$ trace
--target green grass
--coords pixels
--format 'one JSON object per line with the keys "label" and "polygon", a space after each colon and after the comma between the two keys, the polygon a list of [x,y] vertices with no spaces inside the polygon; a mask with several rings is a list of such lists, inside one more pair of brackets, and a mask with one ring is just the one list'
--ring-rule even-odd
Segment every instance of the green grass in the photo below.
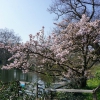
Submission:
{"label": "green grass", "polygon": [[[92,90],[99,86],[100,84],[100,79],[96,78],[92,78],[94,79],[89,79],[87,82],[87,88],[88,90]],[[93,100],[93,95],[89,93],[83,95],[87,96],[86,97],[86,99],[84,100]],[[97,92],[97,100],[100,100],[100,88]]]}
{"label": "green grass", "polygon": [[[92,90],[99,86],[100,84],[100,65],[96,65],[95,67],[94,65],[92,69],[91,67],[91,72],[94,77],[94,78],[88,80],[87,83],[87,87],[86,88],[90,90]],[[86,98],[85,100],[93,100],[92,96],[93,98],[93,95],[91,94],[83,94],[87,97]],[[100,100],[100,88],[97,92],[97,100]]]}
{"label": "green grass", "polygon": [[92,78],[94,79],[89,79],[87,82],[87,87],[92,89],[98,87],[100,84],[100,79],[96,78]]}
{"label": "green grass", "polygon": [[87,82],[87,86],[91,88],[95,88],[100,85],[100,64],[98,65],[96,65],[91,68],[91,74],[95,77],[93,78],[88,80]]}

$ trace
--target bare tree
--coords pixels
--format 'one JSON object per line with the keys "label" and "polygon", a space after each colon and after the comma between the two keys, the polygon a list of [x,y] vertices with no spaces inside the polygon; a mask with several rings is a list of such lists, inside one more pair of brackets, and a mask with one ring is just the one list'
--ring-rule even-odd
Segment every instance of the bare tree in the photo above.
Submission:
{"label": "bare tree", "polygon": [[[22,40],[21,39],[19,36],[15,35],[13,30],[9,30],[6,28],[4,29],[0,29],[0,42],[4,43],[6,45],[9,43],[14,44],[18,43]],[[0,57],[1,55],[0,60],[1,64],[4,64],[5,65],[7,61],[7,60],[11,55],[9,51],[8,53],[8,50],[4,48],[0,48]]]}
{"label": "bare tree", "polygon": [[11,43],[18,43],[22,40],[21,39],[19,36],[15,35],[14,31],[13,30],[9,30],[6,28],[4,29],[0,29],[0,41],[6,44],[6,43],[10,42]]}
{"label": "bare tree", "polygon": [[92,20],[96,19],[100,19],[100,14],[99,16],[100,8],[100,0],[53,0],[52,4],[49,6],[48,11],[51,13],[53,13],[57,15],[57,18],[55,19],[59,19],[61,17],[69,19],[71,21],[76,21],[82,18],[82,15],[85,14],[89,17],[89,21]]}

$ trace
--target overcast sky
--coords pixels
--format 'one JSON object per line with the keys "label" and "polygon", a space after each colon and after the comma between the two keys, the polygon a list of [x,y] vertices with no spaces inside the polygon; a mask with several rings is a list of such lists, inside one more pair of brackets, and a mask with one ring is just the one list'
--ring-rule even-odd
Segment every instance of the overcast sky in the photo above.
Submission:
{"label": "overcast sky", "polygon": [[29,34],[34,34],[38,32],[42,27],[43,25],[45,28],[45,32],[46,34],[50,33],[50,32],[54,25],[53,24],[54,20],[53,20],[55,16],[54,15],[49,13],[47,10],[47,9],[52,2],[52,0],[0,0],[0,28],[4,28],[13,29],[15,33],[19,35],[22,39],[23,42],[27,41],[29,38]]}

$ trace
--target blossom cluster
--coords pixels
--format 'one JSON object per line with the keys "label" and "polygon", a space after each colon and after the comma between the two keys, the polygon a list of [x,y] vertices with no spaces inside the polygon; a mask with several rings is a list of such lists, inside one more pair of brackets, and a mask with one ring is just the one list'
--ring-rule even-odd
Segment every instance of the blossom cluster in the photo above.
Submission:
{"label": "blossom cluster", "polygon": [[[45,64],[49,63],[53,65],[57,65],[62,68],[63,65],[63,69],[75,71],[81,74],[81,73],[91,67],[93,64],[92,62],[98,59],[99,55],[98,53],[97,55],[97,50],[96,45],[100,46],[100,38],[99,40],[100,34],[100,20],[97,20],[92,22],[88,22],[88,19],[84,14],[79,22],[74,23],[70,23],[64,28],[60,26],[61,29],[60,34],[54,33],[53,33],[49,36],[46,39],[44,36],[44,26],[34,37],[31,33],[29,36],[30,40],[25,43],[15,45],[6,47],[13,55],[12,57],[8,59],[9,61],[13,60],[13,63],[10,64],[2,67],[2,69],[18,68],[23,70],[23,71],[27,72],[31,66],[36,66],[36,67],[40,66],[44,67],[45,65]],[[3,44],[0,44],[0,47],[3,47]],[[70,74],[66,75],[70,77]],[[67,74],[67,71],[66,73],[63,74]],[[84,76],[85,74],[85,72],[84,72]]]}

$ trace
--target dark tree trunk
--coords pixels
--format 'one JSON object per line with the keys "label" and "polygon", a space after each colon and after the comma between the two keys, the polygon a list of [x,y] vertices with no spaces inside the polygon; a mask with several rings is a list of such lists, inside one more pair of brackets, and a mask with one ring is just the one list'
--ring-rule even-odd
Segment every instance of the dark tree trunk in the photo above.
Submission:
{"label": "dark tree trunk", "polygon": [[71,80],[69,84],[69,86],[72,88],[74,88],[79,89],[77,88],[81,89],[86,87],[87,83],[87,78],[85,77],[80,77],[78,78],[73,78],[69,79]]}
{"label": "dark tree trunk", "polygon": [[80,78],[79,82],[80,80],[80,88],[85,88],[87,84],[87,78],[85,77],[81,77],[83,78]]}

